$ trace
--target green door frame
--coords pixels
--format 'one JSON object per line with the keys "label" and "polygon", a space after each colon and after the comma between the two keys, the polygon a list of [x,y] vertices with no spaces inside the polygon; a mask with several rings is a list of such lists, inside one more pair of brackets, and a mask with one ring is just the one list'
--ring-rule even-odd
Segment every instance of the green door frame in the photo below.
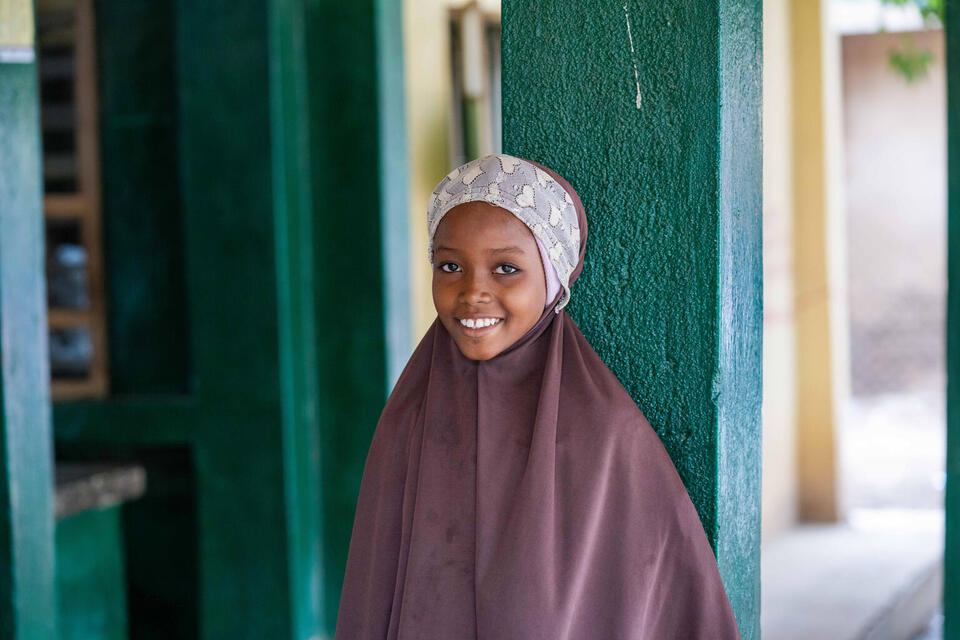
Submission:
{"label": "green door frame", "polygon": [[947,351],[946,358],[947,379],[946,400],[947,422],[944,573],[944,640],[960,640],[960,6],[956,0],[948,0],[945,4],[946,71],[947,87],[947,127],[948,251],[947,278],[948,282],[946,332]]}
{"label": "green door frame", "polygon": [[0,25],[0,267],[0,473],[0,552],[5,556],[0,565],[0,640],[52,640],[55,636],[53,479],[46,324],[46,297],[43,260],[42,178],[37,78],[31,0],[15,0],[0,13],[5,23]]}
{"label": "green door frame", "polygon": [[185,290],[180,308],[185,312],[191,367],[185,394],[130,393],[126,396],[55,406],[57,447],[76,455],[125,454],[175,447],[187,450],[194,466],[199,587],[199,636],[203,638],[307,638],[332,636],[360,476],[372,433],[391,383],[410,350],[408,291],[405,151],[400,41],[399,0],[342,3],[331,0],[246,0],[213,6],[173,0],[177,137]]}

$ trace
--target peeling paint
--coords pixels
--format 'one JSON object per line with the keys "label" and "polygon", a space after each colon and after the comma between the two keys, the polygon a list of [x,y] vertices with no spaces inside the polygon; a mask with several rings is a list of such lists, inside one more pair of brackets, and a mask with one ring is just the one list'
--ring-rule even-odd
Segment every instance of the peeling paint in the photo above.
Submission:
{"label": "peeling paint", "polygon": [[633,41],[628,8],[625,2],[623,6],[624,11],[628,37],[634,71],[636,87],[636,108],[640,110],[642,99],[639,82],[638,68],[636,58],[635,50]]}

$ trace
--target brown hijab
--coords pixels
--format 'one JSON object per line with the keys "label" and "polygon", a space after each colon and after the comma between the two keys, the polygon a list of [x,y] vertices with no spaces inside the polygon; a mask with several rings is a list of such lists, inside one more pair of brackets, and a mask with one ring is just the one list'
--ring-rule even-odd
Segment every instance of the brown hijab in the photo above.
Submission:
{"label": "brown hijab", "polygon": [[[648,421],[566,312],[553,313],[554,301],[525,335],[500,354],[484,362],[467,359],[437,319],[417,347],[388,400],[375,431],[363,473],[336,627],[335,640],[610,640],[739,639],[737,625],[701,522],[675,467]],[[570,277],[571,285],[582,269],[587,230],[584,208],[572,188],[557,174],[541,166],[573,196],[580,224],[579,261]]]}

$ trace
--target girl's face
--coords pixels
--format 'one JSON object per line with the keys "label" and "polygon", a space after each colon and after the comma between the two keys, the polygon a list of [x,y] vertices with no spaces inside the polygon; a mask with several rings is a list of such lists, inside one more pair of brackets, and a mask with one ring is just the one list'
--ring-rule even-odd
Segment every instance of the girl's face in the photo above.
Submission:
{"label": "girl's face", "polygon": [[527,226],[508,211],[484,202],[467,202],[454,207],[442,218],[434,237],[433,300],[440,320],[465,356],[474,360],[487,360],[505,350],[534,326],[543,313],[546,302],[545,276],[536,240]]}

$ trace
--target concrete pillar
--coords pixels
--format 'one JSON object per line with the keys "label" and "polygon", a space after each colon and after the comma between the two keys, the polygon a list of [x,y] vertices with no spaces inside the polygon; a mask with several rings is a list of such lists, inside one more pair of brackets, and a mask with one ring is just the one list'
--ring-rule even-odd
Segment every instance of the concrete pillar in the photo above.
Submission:
{"label": "concrete pillar", "polygon": [[792,61],[790,53],[790,0],[765,0],[763,4],[764,15],[763,56],[763,226],[764,281],[763,390],[762,538],[764,543],[793,526],[797,518],[796,420],[796,347],[793,266],[792,95]]}
{"label": "concrete pillar", "polygon": [[797,440],[798,508],[800,520],[831,522],[839,518],[836,430],[842,401],[849,387],[845,281],[845,253],[840,156],[841,124],[838,44],[827,24],[826,1],[792,0],[790,13],[793,87],[793,177],[795,314],[797,349]]}
{"label": "concrete pillar", "polygon": [[0,3],[0,266],[0,482],[0,609],[0,640],[52,640],[55,636],[54,581],[54,544],[52,456],[43,251],[42,179],[32,0],[13,0]]}
{"label": "concrete pillar", "polygon": [[573,3],[542,3],[531,0],[503,1],[503,81],[504,151],[547,164],[569,179],[582,197],[591,223],[585,268],[570,310],[587,337],[622,382],[662,437],[700,514],[745,639],[759,638],[760,444],[762,293],[761,246],[761,2],[722,0],[612,3],[595,0]]}

